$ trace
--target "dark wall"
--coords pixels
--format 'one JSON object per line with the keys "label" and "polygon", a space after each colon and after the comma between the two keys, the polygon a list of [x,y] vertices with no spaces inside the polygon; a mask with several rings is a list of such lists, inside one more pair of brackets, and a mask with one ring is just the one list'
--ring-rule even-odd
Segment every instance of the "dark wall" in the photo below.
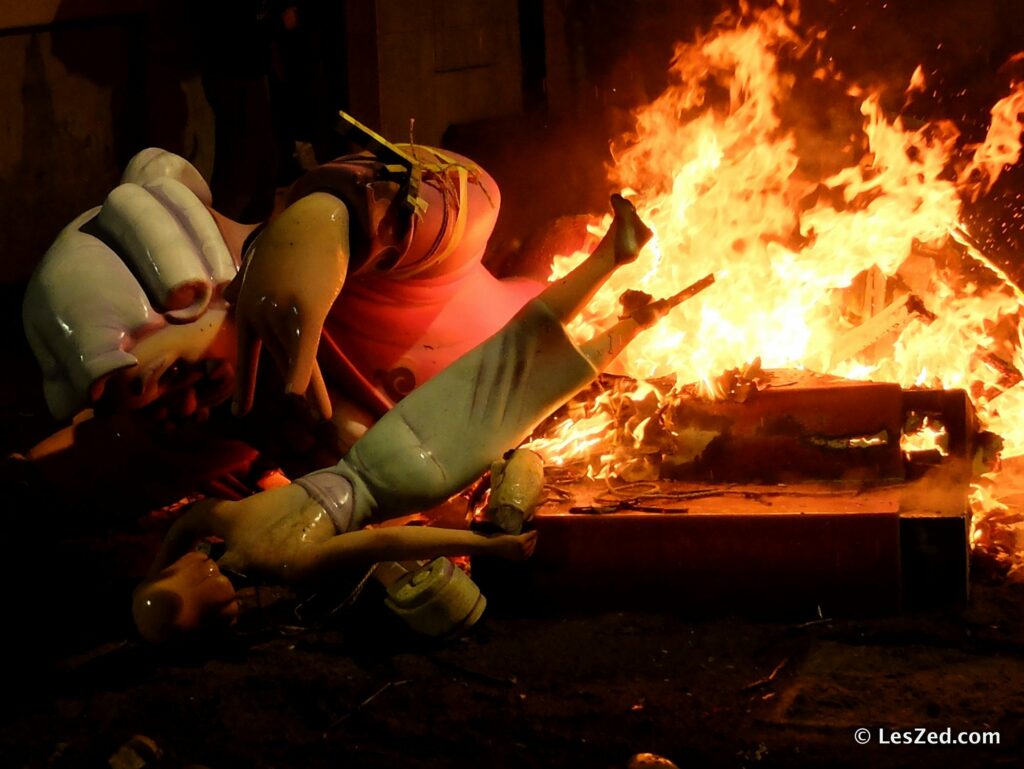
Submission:
{"label": "dark wall", "polygon": [[211,120],[201,93],[197,69],[188,62],[187,50],[174,44],[175,30],[165,13],[138,0],[112,3],[65,0],[59,3],[38,3],[33,16],[22,6],[0,17],[0,172],[0,284],[24,280],[61,227],[85,209],[101,202],[129,157],[148,144],[160,144],[183,154],[207,171],[212,163]]}

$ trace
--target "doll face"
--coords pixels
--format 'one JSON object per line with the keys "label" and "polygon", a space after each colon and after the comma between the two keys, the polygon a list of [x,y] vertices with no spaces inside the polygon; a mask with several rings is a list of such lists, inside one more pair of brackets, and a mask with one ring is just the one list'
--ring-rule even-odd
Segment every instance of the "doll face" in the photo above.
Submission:
{"label": "doll face", "polygon": [[137,365],[117,371],[98,385],[94,393],[98,409],[112,411],[136,410],[149,407],[167,412],[163,416],[179,419],[202,418],[210,408],[227,399],[233,391],[235,350],[234,327],[226,307],[213,307],[199,319],[191,323],[163,326],[137,342],[129,351],[138,361]]}
{"label": "doll face", "polygon": [[178,559],[154,578],[142,583],[133,594],[133,615],[140,634],[147,640],[158,643],[182,637],[200,630],[213,630],[230,626],[238,615],[237,595],[231,583],[220,571],[216,563],[203,553],[193,551]]}

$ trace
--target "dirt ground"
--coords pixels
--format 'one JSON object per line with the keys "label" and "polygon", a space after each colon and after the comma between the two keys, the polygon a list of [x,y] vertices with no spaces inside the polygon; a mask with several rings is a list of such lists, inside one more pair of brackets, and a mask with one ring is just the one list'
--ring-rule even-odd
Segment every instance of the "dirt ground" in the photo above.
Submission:
{"label": "dirt ground", "polygon": [[[683,767],[933,767],[1018,767],[1024,750],[1024,590],[1007,586],[981,586],[964,611],[880,619],[771,622],[658,613],[617,612],[567,617],[513,615],[494,608],[465,638],[429,644],[402,630],[371,589],[350,609],[300,627],[287,600],[262,610],[259,621],[222,642],[193,650],[158,651],[137,641],[123,620],[110,622],[99,611],[94,625],[64,629],[92,639],[71,653],[44,659],[8,654],[9,681],[0,736],[5,767],[101,767],[134,735],[146,735],[163,753],[146,767],[626,767],[631,754],[654,751]],[[879,745],[879,731],[916,729],[999,732],[998,746]],[[7,637],[33,633],[9,615]],[[856,744],[855,729],[870,729],[871,745]],[[110,604],[115,591],[96,600]]]}

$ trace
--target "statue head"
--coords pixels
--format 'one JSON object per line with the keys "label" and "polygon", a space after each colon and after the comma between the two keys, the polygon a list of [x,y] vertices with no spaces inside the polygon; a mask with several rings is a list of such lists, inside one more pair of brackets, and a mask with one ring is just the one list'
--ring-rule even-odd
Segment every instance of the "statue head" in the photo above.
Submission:
{"label": "statue head", "polygon": [[198,631],[214,631],[226,628],[233,624],[238,614],[238,603],[235,590],[231,583],[220,571],[216,563],[204,553],[192,551],[181,557],[154,577],[142,583],[133,593],[132,611],[136,626],[141,636],[150,642],[157,643],[179,640]]}

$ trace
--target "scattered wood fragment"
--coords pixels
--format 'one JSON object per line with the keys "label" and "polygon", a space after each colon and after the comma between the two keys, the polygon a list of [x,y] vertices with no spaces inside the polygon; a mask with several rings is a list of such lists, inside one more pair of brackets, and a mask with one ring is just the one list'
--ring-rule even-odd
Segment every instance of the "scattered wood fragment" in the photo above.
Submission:
{"label": "scattered wood fragment", "polygon": [[410,683],[412,679],[401,679],[403,680],[389,681],[378,688],[367,697],[330,724],[325,731],[323,736],[326,738],[328,733],[364,709],[387,690]]}
{"label": "scattered wood fragment", "polygon": [[741,688],[740,692],[749,692],[757,690],[771,683],[776,678],[778,674],[788,663],[790,658],[786,657],[779,662],[768,675],[753,682]]}

